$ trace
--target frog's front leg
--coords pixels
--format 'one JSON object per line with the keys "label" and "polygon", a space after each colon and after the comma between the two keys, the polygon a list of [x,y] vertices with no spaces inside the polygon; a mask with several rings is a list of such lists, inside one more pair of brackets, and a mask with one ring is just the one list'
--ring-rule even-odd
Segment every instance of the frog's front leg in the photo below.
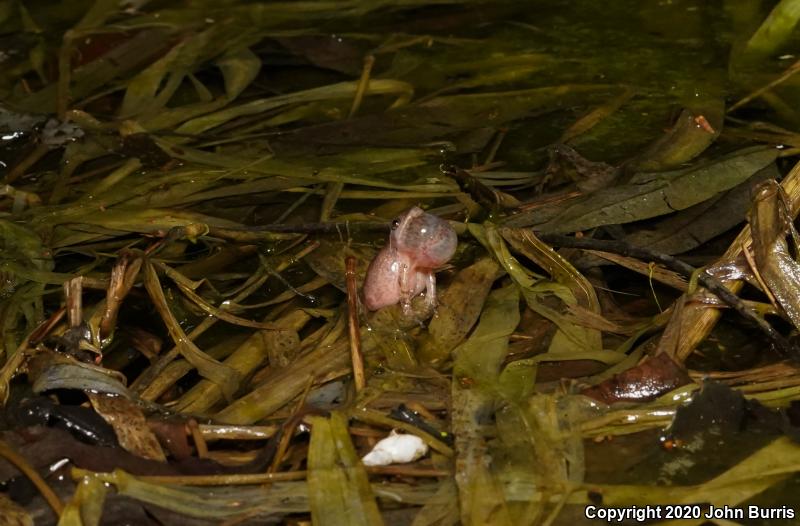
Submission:
{"label": "frog's front leg", "polygon": [[422,271],[405,262],[400,270],[398,278],[400,293],[400,299],[404,314],[409,315],[412,311],[412,300],[419,295],[429,287],[428,276],[428,272]]}
{"label": "frog's front leg", "polygon": [[411,291],[416,281],[416,275],[410,264],[407,257],[399,257],[398,260],[399,269],[398,276],[399,286],[400,292],[403,297],[411,295]]}
{"label": "frog's front leg", "polygon": [[398,278],[400,294],[400,299],[404,316],[408,316],[411,312],[411,303],[414,293],[413,288],[415,287],[417,275],[415,270],[411,268],[411,265],[407,258],[400,258],[399,266],[400,265]]}
{"label": "frog's front leg", "polygon": [[425,296],[426,306],[430,309],[435,309],[437,305],[436,288],[436,280],[435,275],[433,271],[428,271],[426,277],[427,280],[426,285],[426,291]]}

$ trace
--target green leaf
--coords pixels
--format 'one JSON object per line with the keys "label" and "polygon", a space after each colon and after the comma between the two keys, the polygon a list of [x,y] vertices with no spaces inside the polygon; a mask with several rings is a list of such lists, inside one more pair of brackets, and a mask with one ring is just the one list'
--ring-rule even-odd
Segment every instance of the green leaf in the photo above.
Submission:
{"label": "green leaf", "polygon": [[494,401],[498,394],[497,381],[502,363],[507,354],[509,338],[519,323],[519,292],[516,285],[510,285],[491,293],[478,325],[470,338],[454,351],[455,358],[452,387],[453,407],[452,424],[456,442],[456,481],[459,490],[462,523],[467,526],[488,524],[507,525],[512,524],[501,486],[490,470],[483,431],[490,422]]}
{"label": "green leaf", "polygon": [[[354,82],[344,82],[253,101],[236,106],[232,106],[221,111],[191,120],[178,128],[176,132],[180,134],[198,134],[218,126],[238,117],[257,114],[292,104],[298,104],[326,100],[348,100],[354,98],[359,83]],[[374,79],[369,81],[365,95],[381,95],[388,94],[398,96],[398,100],[395,104],[408,100],[413,93],[413,86],[401,81],[388,79]]]}
{"label": "green leaf", "polygon": [[742,53],[744,59],[754,61],[760,59],[765,59],[770,55],[777,52],[791,37],[794,29],[800,19],[800,0],[781,0],[773,9],[755,33],[750,37]]}
{"label": "green leaf", "polygon": [[633,246],[642,246],[654,251],[666,254],[679,254],[695,248],[732,228],[743,221],[750,204],[753,187],[758,183],[768,179],[777,179],[780,174],[774,163],[757,172],[743,183],[717,196],[679,212],[660,221],[651,227],[634,232],[625,238],[626,242]]}
{"label": "green leaf", "polygon": [[239,49],[232,49],[216,60],[216,64],[222,72],[224,78],[226,95],[229,102],[239,96],[244,90],[257,76],[261,68],[261,59],[248,48],[241,48]]}
{"label": "green leaf", "polygon": [[314,417],[310,419],[312,427],[311,440],[308,453],[308,490],[312,521],[314,525],[349,526],[367,526],[383,524],[374,496],[370,487],[366,471],[351,442],[346,420],[341,413],[333,412],[330,418]]}
{"label": "green leaf", "polygon": [[146,262],[144,266],[144,284],[156,310],[163,320],[176,347],[183,357],[197,369],[200,375],[214,382],[220,389],[227,399],[231,399],[240,385],[241,377],[236,370],[213,359],[197,347],[187,336],[170,309],[157,275],[152,263]]}
{"label": "green leaf", "polygon": [[500,274],[500,266],[492,258],[483,258],[468,267],[461,269],[448,287],[439,296],[439,303],[436,316],[430,322],[427,333],[423,334],[417,353],[420,360],[429,363],[438,363],[448,359],[452,350],[463,341],[478,319],[492,285]]}
{"label": "green leaf", "polygon": [[[534,311],[553,322],[559,328],[549,346],[551,351],[568,353],[568,351],[601,352],[601,343],[598,332],[578,325],[567,315],[568,307],[577,303],[574,293],[568,286],[546,279],[542,276],[534,273],[519,262],[510,252],[497,227],[488,222],[483,226],[470,223],[467,228],[497,259],[519,287],[529,307]],[[561,308],[553,308],[550,304],[552,298],[557,298],[561,303]],[[614,356],[608,355],[613,360]]]}
{"label": "green leaf", "polygon": [[757,146],[740,150],[719,159],[709,161],[684,170],[654,174],[639,174],[628,184],[600,190],[587,196],[543,224],[536,225],[537,230],[560,233],[580,231],[604,225],[623,224],[667,214],[698,204],[734,187],[771,163],[777,158],[778,150],[772,147]]}

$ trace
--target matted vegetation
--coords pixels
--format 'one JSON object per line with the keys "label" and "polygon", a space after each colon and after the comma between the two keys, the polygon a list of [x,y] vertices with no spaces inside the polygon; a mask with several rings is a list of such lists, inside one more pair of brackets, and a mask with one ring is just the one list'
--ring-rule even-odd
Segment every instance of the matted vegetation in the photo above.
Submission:
{"label": "matted vegetation", "polygon": [[[774,507],[771,516],[740,524],[780,524],[800,482],[796,402],[800,397],[800,268],[794,219],[800,209],[800,114],[794,27],[800,14],[798,1],[701,3],[366,0],[281,2],[234,0],[79,0],[60,2],[0,0],[0,159],[5,186],[0,196],[0,458],[0,515],[11,524],[267,524],[559,525],[590,523],[585,508],[682,504]],[[439,295],[435,313],[416,297],[410,310],[396,304],[368,313],[358,295],[368,265],[385,241],[393,219],[414,205],[449,221],[460,237],[456,256],[437,272]],[[429,452],[411,463],[366,467],[361,458],[392,430],[420,437]]]}

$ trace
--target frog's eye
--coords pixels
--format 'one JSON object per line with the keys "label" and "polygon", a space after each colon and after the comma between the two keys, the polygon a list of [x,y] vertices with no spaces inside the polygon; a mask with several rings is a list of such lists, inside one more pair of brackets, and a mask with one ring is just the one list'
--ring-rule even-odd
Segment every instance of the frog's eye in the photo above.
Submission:
{"label": "frog's eye", "polygon": [[399,219],[394,219],[391,224],[391,228],[392,230],[396,230],[399,227],[400,221]]}

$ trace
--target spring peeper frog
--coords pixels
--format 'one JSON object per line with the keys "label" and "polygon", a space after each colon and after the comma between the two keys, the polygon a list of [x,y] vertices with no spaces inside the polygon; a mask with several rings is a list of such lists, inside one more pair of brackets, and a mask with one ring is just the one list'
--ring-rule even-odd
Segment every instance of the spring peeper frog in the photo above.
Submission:
{"label": "spring peeper frog", "polygon": [[369,265],[363,287],[365,304],[368,310],[376,310],[386,306],[402,303],[405,312],[409,312],[411,300],[426,290],[426,302],[430,308],[436,305],[436,284],[434,269],[443,265],[453,256],[457,246],[457,234],[448,222],[428,213],[417,207],[413,207],[393,221],[388,243],[377,255]]}

